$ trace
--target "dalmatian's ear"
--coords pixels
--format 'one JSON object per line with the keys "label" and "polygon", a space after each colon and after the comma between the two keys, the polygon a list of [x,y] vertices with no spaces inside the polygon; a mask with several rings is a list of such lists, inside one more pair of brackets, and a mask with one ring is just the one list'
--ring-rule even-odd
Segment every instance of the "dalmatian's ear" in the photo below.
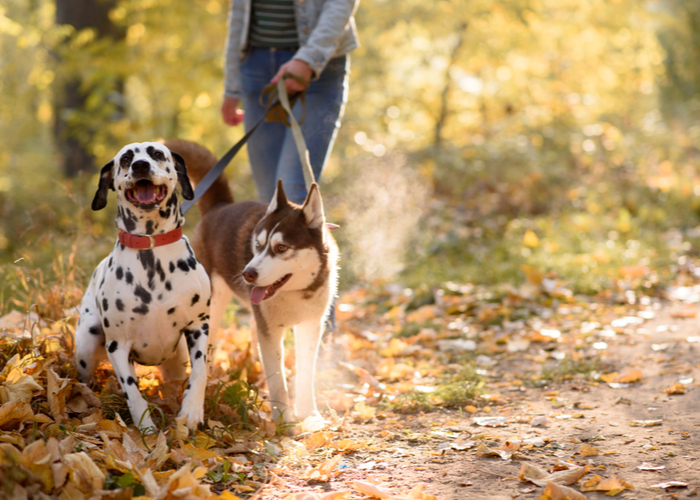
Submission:
{"label": "dalmatian's ear", "polygon": [[97,211],[103,209],[107,203],[108,190],[115,190],[113,179],[113,172],[114,160],[112,160],[101,169],[98,187],[92,203],[92,210]]}
{"label": "dalmatian's ear", "polygon": [[171,151],[172,156],[175,162],[175,167],[178,177],[178,181],[181,187],[182,193],[183,198],[187,200],[192,200],[194,197],[194,191],[190,182],[187,172],[187,168],[183,157],[176,153]]}

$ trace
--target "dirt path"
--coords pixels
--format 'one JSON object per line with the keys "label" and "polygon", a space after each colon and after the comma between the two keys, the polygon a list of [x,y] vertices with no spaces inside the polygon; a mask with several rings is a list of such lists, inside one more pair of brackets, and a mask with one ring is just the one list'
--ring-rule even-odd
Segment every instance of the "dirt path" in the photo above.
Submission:
{"label": "dirt path", "polygon": [[[345,472],[329,483],[297,483],[294,489],[275,487],[275,493],[282,496],[298,488],[322,493],[342,489],[352,480],[370,480],[397,491],[408,491],[409,487],[421,482],[426,484],[425,491],[439,499],[480,499],[539,498],[545,488],[518,479],[522,463],[527,462],[549,472],[561,461],[591,468],[573,488],[580,492],[582,484],[597,475],[604,481],[603,488],[617,484],[629,487],[615,496],[628,499],[681,498],[695,495],[700,484],[700,411],[698,344],[687,340],[700,334],[700,319],[682,305],[671,305],[657,312],[655,318],[627,329],[607,342],[606,363],[635,378],[640,369],[642,377],[639,381],[614,388],[604,382],[576,379],[543,387],[512,386],[501,394],[501,404],[493,405],[490,413],[443,410],[433,413],[410,415],[383,414],[366,424],[348,423],[342,427],[340,438],[365,444],[361,450],[344,456],[342,463]],[[513,365],[513,359],[496,359],[498,364],[491,369],[490,383],[497,383],[500,373]],[[522,440],[520,447],[508,460],[494,455],[494,449]],[[502,426],[491,427],[475,425],[471,417],[505,417]],[[588,499],[608,498],[609,490],[584,492]],[[680,382],[686,393],[670,395],[663,391]],[[682,482],[676,487],[656,485],[673,481]]]}

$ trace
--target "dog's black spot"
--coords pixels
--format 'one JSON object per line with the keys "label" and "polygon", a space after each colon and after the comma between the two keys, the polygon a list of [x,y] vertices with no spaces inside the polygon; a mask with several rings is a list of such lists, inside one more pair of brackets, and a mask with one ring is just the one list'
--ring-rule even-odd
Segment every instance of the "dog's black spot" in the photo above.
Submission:
{"label": "dog's black spot", "polygon": [[108,347],[108,351],[109,353],[113,353],[118,347],[118,342],[115,340],[110,343]]}
{"label": "dog's black spot", "polygon": [[149,312],[149,308],[146,304],[142,304],[141,306],[136,307],[132,309],[132,312],[143,315],[145,315]]}
{"label": "dog's black spot", "polygon": [[211,302],[211,298],[210,297],[207,301],[207,307],[209,307]]}
{"label": "dog's black spot", "polygon": [[140,153],[140,148],[136,147],[135,150],[136,153]]}
{"label": "dog's black spot", "polygon": [[168,309],[167,314],[169,315],[174,313],[176,309],[176,307],[171,307],[173,308]]}
{"label": "dog's black spot", "polygon": [[120,381],[123,385],[125,382],[125,381],[123,377],[120,377]]}
{"label": "dog's black spot", "polygon": [[206,315],[206,313],[200,313],[198,317],[200,319],[204,319]]}
{"label": "dog's black spot", "polygon": [[162,219],[167,219],[169,218],[171,213],[171,209],[169,208],[165,209],[160,209],[159,211],[159,215],[160,215]]}
{"label": "dog's black spot", "polygon": [[127,401],[129,398],[127,393],[124,393],[124,396]]}
{"label": "dog's black spot", "polygon": [[104,276],[99,286],[99,289],[104,290],[104,285],[106,276]]}
{"label": "dog's black spot", "polygon": [[121,266],[118,266],[116,270],[116,277],[119,281],[120,280],[122,279],[124,274],[123,270]]}
{"label": "dog's black spot", "polygon": [[98,335],[102,334],[102,333],[101,329],[97,326],[94,326],[89,328],[89,333],[93,335]]}
{"label": "dog's black spot", "polygon": [[140,285],[137,285],[134,290],[134,295],[139,298],[140,298],[143,303],[144,304],[148,304],[152,301],[152,297],[151,294]]}
{"label": "dog's black spot", "polygon": [[138,220],[136,216],[132,213],[130,209],[124,207],[122,220],[125,228],[126,228],[127,232],[132,232],[136,229],[137,225],[136,221]]}
{"label": "dog's black spot", "polygon": [[172,286],[170,282],[168,281],[165,282],[165,287],[167,291],[171,291],[172,290]]}
{"label": "dog's black spot", "polygon": [[148,346],[148,344],[144,342],[142,345],[143,348],[147,348]]}
{"label": "dog's black spot", "polygon": [[[119,163],[120,169],[124,168],[124,169],[128,168],[131,164],[135,155],[133,151],[129,150],[128,149],[121,157],[119,161]],[[138,148],[137,151],[138,153]]]}
{"label": "dog's black spot", "polygon": [[209,329],[209,324],[207,323],[203,323],[202,328],[205,332],[206,331]]}
{"label": "dog's black spot", "polygon": [[200,359],[202,357],[202,353],[201,351],[197,351],[196,356],[195,354],[195,359]]}
{"label": "dog's black spot", "polygon": [[188,258],[187,263],[192,270],[195,270],[197,266],[197,261],[195,257],[193,256]]}
{"label": "dog's black spot", "polygon": [[119,245],[120,250],[123,251],[124,251],[126,247],[120,242]]}
{"label": "dog's black spot", "polygon": [[155,229],[153,224],[154,224],[153,220],[148,220],[146,224],[146,234],[153,234],[154,230]]}
{"label": "dog's black spot", "polygon": [[177,322],[173,322],[172,326],[175,327],[177,326]]}
{"label": "dog's black spot", "polygon": [[111,270],[113,263],[113,259],[111,256],[108,262],[108,266]]}
{"label": "dog's black spot", "polygon": [[158,275],[161,282],[165,281],[166,276],[164,271],[162,267],[160,259],[159,258],[156,262],[156,272]]}
{"label": "dog's black spot", "polygon": [[134,378],[130,376],[129,376],[127,380],[127,385],[132,385],[136,384],[136,382]]}
{"label": "dog's black spot", "polygon": [[120,299],[116,299],[115,304],[118,310],[120,311],[124,311],[124,305],[122,300]]}
{"label": "dog's black spot", "polygon": [[189,267],[186,261],[182,259],[181,259],[177,261],[177,267],[182,271],[186,273],[189,272]]}
{"label": "dog's black spot", "polygon": [[177,205],[177,196],[176,192],[173,192],[173,193],[166,203],[166,208],[175,208]]}
{"label": "dog's black spot", "polygon": [[128,284],[132,284],[133,282],[134,277],[132,273],[131,272],[127,270],[125,277],[126,279],[126,283]]}
{"label": "dog's black spot", "polygon": [[169,264],[169,269],[170,273],[173,273],[175,270],[175,264],[171,261]]}
{"label": "dog's black spot", "polygon": [[105,297],[104,299],[103,297],[102,304],[103,311],[107,311],[109,306],[108,301]]}
{"label": "dog's black spot", "polygon": [[199,330],[198,330],[194,332],[194,336],[195,340],[197,340],[199,339],[201,335],[201,331]]}
{"label": "dog's black spot", "polygon": [[85,361],[81,359],[80,362],[80,363],[81,366],[84,370],[87,366]]}
{"label": "dog's black spot", "polygon": [[193,306],[198,302],[200,298],[199,294],[195,294],[192,298],[191,305]]}
{"label": "dog's black spot", "polygon": [[110,324],[108,318],[105,317],[103,320],[104,327],[107,328],[108,328]]}

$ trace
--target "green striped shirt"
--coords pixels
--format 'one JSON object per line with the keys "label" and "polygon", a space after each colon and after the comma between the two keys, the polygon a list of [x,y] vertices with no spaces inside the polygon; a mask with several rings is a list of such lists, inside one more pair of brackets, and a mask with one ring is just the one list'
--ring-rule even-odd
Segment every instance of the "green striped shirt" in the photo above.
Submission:
{"label": "green striped shirt", "polygon": [[293,0],[253,0],[249,36],[249,42],[252,46],[283,48],[295,48],[299,46]]}

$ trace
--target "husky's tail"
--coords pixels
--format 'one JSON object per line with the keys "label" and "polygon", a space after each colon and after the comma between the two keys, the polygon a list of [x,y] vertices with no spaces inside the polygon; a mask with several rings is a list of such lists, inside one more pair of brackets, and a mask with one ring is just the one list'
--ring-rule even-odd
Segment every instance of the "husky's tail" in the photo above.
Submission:
{"label": "husky's tail", "polygon": [[[164,145],[171,151],[176,153],[182,156],[186,164],[188,175],[194,185],[199,184],[204,177],[217,162],[217,158],[206,148],[194,142],[178,139],[164,141]],[[233,203],[234,199],[226,177],[223,172],[200,199],[197,204],[202,216],[216,205]]]}

